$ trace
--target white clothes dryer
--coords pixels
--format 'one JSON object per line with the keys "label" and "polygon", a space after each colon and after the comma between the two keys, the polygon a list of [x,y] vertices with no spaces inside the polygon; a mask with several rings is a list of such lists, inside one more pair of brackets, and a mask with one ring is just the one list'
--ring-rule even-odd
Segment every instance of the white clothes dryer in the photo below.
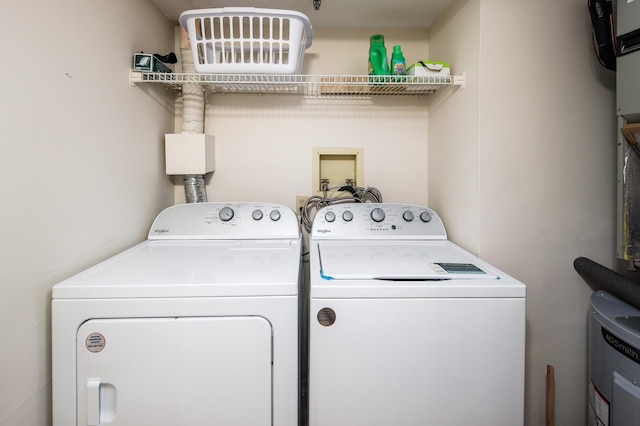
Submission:
{"label": "white clothes dryer", "polygon": [[52,292],[53,426],[116,425],[140,425],[171,426],[182,425],[293,426],[298,424],[298,326],[301,241],[296,215],[285,206],[263,203],[199,203],[173,206],[160,213],[152,225],[147,240],[54,286]]}
{"label": "white clothes dryer", "polygon": [[395,425],[410,426],[438,425],[443,426],[478,425],[507,426],[522,425],[524,420],[525,285],[449,241],[440,217],[433,210],[415,205],[365,203],[361,204],[337,204],[321,209],[314,219],[310,239],[309,366],[309,426]]}

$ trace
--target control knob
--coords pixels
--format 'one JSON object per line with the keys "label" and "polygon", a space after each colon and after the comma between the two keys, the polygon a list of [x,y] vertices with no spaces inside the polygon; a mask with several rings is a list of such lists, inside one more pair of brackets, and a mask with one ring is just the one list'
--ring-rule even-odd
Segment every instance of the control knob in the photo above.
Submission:
{"label": "control knob", "polygon": [[378,222],[382,222],[385,218],[385,213],[383,209],[378,207],[376,207],[371,211],[370,216],[373,221]]}
{"label": "control knob", "polygon": [[336,216],[334,212],[332,211],[330,211],[326,213],[324,217],[327,222],[334,222],[336,218]]}
{"label": "control knob", "polygon": [[234,210],[229,207],[223,207],[219,212],[219,216],[222,221],[226,222],[230,220],[234,217]]}
{"label": "control knob", "polygon": [[352,212],[347,210],[343,212],[342,217],[344,221],[349,222],[353,220],[353,214]]}
{"label": "control knob", "polygon": [[424,222],[430,222],[432,218],[431,214],[427,211],[423,211],[420,215],[420,219]]}
{"label": "control knob", "polygon": [[262,211],[258,209],[257,209],[253,211],[252,214],[253,219],[257,221],[262,219],[263,215]]}
{"label": "control knob", "polygon": [[410,222],[414,220],[414,214],[409,210],[408,210],[403,213],[403,218],[406,222]]}
{"label": "control knob", "polygon": [[273,221],[278,221],[281,217],[281,213],[278,211],[280,210],[272,210],[270,214],[270,219]]}

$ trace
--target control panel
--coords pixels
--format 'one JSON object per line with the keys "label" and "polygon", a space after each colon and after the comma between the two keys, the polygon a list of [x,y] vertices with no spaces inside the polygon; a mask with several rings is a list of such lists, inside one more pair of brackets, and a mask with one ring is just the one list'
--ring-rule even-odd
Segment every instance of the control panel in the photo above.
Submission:
{"label": "control panel", "polygon": [[159,214],[152,225],[148,236],[149,240],[170,239],[294,239],[299,238],[300,232],[297,217],[292,210],[282,205],[267,203],[229,203],[209,202],[207,203],[192,203],[173,206],[166,209]]}
{"label": "control panel", "polygon": [[311,234],[312,239],[423,239],[446,240],[446,231],[440,218],[436,212],[426,207],[404,204],[380,203],[343,203],[328,206],[319,210],[314,218]]}

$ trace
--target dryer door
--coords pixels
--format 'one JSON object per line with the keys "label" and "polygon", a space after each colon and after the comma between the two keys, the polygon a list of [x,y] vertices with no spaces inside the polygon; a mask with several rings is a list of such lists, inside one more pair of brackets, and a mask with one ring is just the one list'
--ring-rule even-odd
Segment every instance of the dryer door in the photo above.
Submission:
{"label": "dryer door", "polygon": [[272,425],[272,330],[269,322],[261,317],[184,317],[180,318],[148,318],[96,319],[87,321],[79,328],[77,336],[77,425],[149,425],[160,426],[191,425]]}

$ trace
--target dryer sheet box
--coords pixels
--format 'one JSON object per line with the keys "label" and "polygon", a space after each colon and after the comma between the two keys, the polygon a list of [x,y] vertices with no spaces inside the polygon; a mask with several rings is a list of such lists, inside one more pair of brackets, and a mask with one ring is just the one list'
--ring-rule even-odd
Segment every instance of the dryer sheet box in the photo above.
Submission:
{"label": "dryer sheet box", "polygon": [[407,75],[416,76],[432,76],[445,77],[451,75],[450,66],[449,64],[443,62],[433,61],[419,61],[411,65],[407,70]]}
{"label": "dryer sheet box", "polygon": [[137,53],[133,55],[133,70],[141,72],[149,72],[170,73],[173,71],[159,60],[150,54]]}

